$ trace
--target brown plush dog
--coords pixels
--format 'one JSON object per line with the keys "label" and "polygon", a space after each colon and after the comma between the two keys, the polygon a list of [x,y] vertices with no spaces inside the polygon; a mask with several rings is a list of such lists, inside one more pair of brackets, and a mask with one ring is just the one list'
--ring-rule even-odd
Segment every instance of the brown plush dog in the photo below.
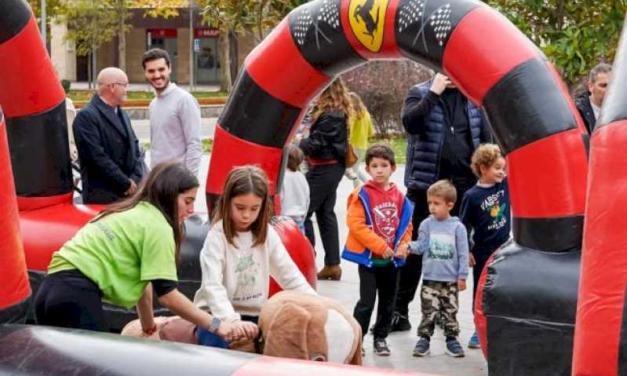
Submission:
{"label": "brown plush dog", "polygon": [[361,353],[362,337],[360,326],[348,311],[336,301],[322,296],[315,296],[292,291],[282,291],[273,296],[264,306],[261,311],[259,321],[259,327],[263,335],[264,355],[321,361],[327,361],[358,365],[362,365],[362,357]]}

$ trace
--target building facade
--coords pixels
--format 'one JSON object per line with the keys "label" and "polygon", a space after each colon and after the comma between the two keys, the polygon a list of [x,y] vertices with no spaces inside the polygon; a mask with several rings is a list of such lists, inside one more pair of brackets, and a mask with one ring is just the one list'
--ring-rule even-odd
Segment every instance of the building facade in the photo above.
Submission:
{"label": "building facade", "polygon": [[[179,16],[167,18],[144,17],[144,9],[133,9],[128,24],[132,27],[126,34],[126,71],[131,83],[145,82],[141,61],[143,53],[150,48],[162,48],[169,52],[171,59],[172,74],[171,79],[175,82],[182,84],[190,84],[190,58],[193,63],[194,85],[215,85],[219,83],[221,67],[218,42],[219,30],[203,26],[201,16],[194,14],[193,38],[190,34],[190,17],[188,9],[179,9]],[[90,56],[77,56],[73,41],[65,40],[67,25],[53,22],[51,26],[51,55],[52,61],[61,79],[67,79],[71,81],[88,81],[89,63]],[[244,59],[254,46],[254,38],[250,35],[232,35],[230,39],[231,47],[231,72],[233,79]],[[101,46],[96,52],[96,72],[107,66],[119,66],[118,37]]]}

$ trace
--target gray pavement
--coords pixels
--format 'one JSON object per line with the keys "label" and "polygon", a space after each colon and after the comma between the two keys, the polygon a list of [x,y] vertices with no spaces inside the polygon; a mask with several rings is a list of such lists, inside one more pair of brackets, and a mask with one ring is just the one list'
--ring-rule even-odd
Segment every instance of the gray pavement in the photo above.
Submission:
{"label": "gray pavement", "polygon": [[[431,344],[431,354],[423,358],[414,358],[411,354],[417,338],[414,331],[420,320],[420,314],[419,295],[410,306],[410,320],[412,324],[412,330],[408,332],[391,333],[387,340],[392,352],[391,357],[379,357],[373,354],[372,343],[373,339],[370,333],[364,339],[365,357],[365,365],[397,370],[429,373],[438,375],[481,376],[487,375],[487,365],[480,350],[470,350],[465,347],[474,329],[473,318],[471,311],[472,297],[472,282],[469,280],[468,289],[460,294],[460,311],[458,318],[461,328],[460,340],[466,351],[466,358],[453,358],[445,354],[445,345],[443,333],[438,328],[432,339]],[[341,281],[318,281],[318,291],[321,295],[330,297],[340,301],[351,313],[358,299],[359,281],[356,265],[350,262],[342,261],[343,276]],[[338,187],[335,211],[338,218],[341,243],[345,240],[347,233],[345,221],[346,213],[346,200],[352,189],[352,184],[348,179],[343,179]],[[206,212],[204,189],[207,174],[209,155],[205,155],[202,161],[200,175],[200,181],[201,185],[195,206],[198,212]],[[321,246],[321,242],[316,227],[317,245],[316,249],[317,253],[316,262],[318,269],[322,268],[324,252]],[[404,165],[399,165],[392,178],[395,183],[404,191],[403,179]]]}

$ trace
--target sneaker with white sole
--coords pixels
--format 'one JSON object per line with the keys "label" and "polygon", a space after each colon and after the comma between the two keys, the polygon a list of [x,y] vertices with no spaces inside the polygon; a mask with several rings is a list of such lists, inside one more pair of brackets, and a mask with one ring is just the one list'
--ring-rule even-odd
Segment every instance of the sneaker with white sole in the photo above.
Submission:
{"label": "sneaker with white sole", "polygon": [[472,334],[472,335],[468,343],[468,348],[473,349],[477,349],[481,348],[479,338],[476,331]]}
{"label": "sneaker with white sole", "polygon": [[454,357],[463,357],[466,355],[465,354],[461,345],[457,339],[455,338],[448,338],[446,341],[446,353],[451,356]]}
{"label": "sneaker with white sole", "polygon": [[428,355],[430,351],[430,342],[428,338],[424,337],[420,337],[415,346],[412,355],[415,357],[422,357]]}
{"label": "sneaker with white sole", "polygon": [[375,341],[373,346],[375,354],[379,356],[389,356],[390,354],[391,353],[386,341],[384,338],[377,338],[373,340]]}

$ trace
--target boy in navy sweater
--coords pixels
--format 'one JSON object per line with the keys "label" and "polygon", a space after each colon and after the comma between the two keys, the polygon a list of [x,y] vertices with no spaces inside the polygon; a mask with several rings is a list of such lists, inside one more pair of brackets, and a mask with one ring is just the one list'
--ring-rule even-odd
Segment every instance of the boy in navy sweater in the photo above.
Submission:
{"label": "boy in navy sweater", "polygon": [[[479,179],[476,185],[467,191],[464,196],[461,204],[460,217],[472,239],[469,260],[470,264],[473,268],[473,309],[475,302],[475,297],[480,275],[488,259],[494,251],[509,239],[510,229],[510,210],[509,195],[505,170],[505,160],[498,146],[494,144],[482,144],[473,154],[470,166]],[[468,348],[480,348],[479,341],[475,330],[468,344]]]}
{"label": "boy in navy sweater", "polygon": [[446,352],[450,355],[456,357],[464,357],[464,352],[457,339],[460,330],[456,315],[458,311],[458,292],[465,290],[468,271],[468,241],[466,229],[457,217],[450,216],[450,212],[454,207],[457,197],[456,189],[449,180],[439,180],[427,189],[427,199],[430,216],[421,222],[418,233],[418,239],[410,244],[410,251],[414,254],[423,254],[422,272],[423,280],[421,291],[421,301],[422,319],[417,333],[420,337],[413,351],[413,356],[424,356],[429,353],[430,339],[434,332],[435,324],[435,317],[439,314],[443,321],[444,333],[446,337]]}

